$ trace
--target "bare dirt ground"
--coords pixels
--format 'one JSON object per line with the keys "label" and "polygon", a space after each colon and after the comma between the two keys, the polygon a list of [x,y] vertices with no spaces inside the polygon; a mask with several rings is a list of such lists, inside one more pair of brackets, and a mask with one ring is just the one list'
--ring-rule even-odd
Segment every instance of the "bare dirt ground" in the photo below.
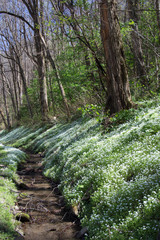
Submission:
{"label": "bare dirt ground", "polygon": [[22,222],[22,229],[24,233],[24,239],[27,240],[73,240],[77,239],[76,235],[80,230],[79,222],[76,218],[71,211],[67,210],[64,205],[64,199],[60,195],[56,184],[52,183],[46,178],[42,175],[42,158],[37,155],[29,154],[29,158],[27,162],[22,166],[21,165],[18,172],[21,178],[25,184],[22,187],[21,194],[18,203],[19,210],[29,215],[29,220],[23,215],[20,217]]}

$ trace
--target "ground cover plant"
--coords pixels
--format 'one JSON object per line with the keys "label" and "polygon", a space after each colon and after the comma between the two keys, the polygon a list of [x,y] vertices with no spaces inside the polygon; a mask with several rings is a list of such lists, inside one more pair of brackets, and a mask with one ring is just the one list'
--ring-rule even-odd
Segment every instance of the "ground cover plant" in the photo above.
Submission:
{"label": "ground cover plant", "polygon": [[[152,240],[156,239],[160,229],[160,126],[160,97],[154,99],[138,103],[138,108],[122,111],[111,117],[109,126],[104,130],[96,119],[80,119],[71,123],[65,124],[58,124],[44,131],[35,133],[34,138],[29,138],[24,141],[26,148],[38,153],[43,152],[44,156],[45,175],[60,183],[59,187],[66,199],[66,203],[76,208],[81,219],[82,225],[88,227],[88,232],[85,237],[88,239],[94,239],[98,240],[107,239],[127,239],[137,239]],[[13,142],[17,147],[21,143],[20,139]]]}
{"label": "ground cover plant", "polygon": [[[14,212],[14,207],[18,193],[16,189],[16,187],[14,183],[17,179],[16,171],[17,169],[18,163],[22,162],[25,158],[26,157],[25,153],[19,150],[12,147],[7,147],[2,144],[0,144],[0,214],[0,238],[1,240],[6,239],[11,239],[9,240],[15,239],[15,229],[17,225],[17,222],[15,221]],[[1,137],[1,132],[0,135]]]}

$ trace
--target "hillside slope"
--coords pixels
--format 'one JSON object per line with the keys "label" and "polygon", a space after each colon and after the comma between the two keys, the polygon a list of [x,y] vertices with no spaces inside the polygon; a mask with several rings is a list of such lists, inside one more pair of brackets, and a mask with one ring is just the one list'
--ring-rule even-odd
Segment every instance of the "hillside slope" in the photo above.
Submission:
{"label": "hillside slope", "polygon": [[139,103],[139,108],[120,112],[110,119],[110,126],[104,131],[100,124],[94,119],[80,119],[72,123],[63,125],[58,124],[46,130],[41,129],[25,131],[23,136],[18,137],[21,132],[21,128],[15,129],[14,136],[16,131],[16,138],[12,139],[12,132],[0,139],[0,142],[14,145],[16,147],[22,146],[34,152],[43,152],[44,156],[45,175],[59,182],[59,186],[68,204],[73,206],[78,211],[83,226],[87,226],[88,230],[86,234],[86,239],[97,239],[95,240],[115,239],[134,239],[155,240],[160,230],[160,113],[160,98]]}

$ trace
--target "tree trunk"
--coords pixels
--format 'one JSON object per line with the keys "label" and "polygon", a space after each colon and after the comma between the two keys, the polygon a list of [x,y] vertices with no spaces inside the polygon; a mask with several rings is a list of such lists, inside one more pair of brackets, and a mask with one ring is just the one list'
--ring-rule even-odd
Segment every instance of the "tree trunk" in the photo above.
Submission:
{"label": "tree trunk", "polygon": [[69,120],[71,115],[70,112],[70,111],[68,103],[65,92],[64,88],[60,79],[59,71],[57,66],[54,62],[57,79],[58,85],[59,85],[59,89],[60,89],[63,100],[64,103],[67,116],[67,120]]}
{"label": "tree trunk", "polygon": [[8,128],[7,122],[6,121],[2,110],[0,108],[0,114],[6,129]]}
{"label": "tree trunk", "polygon": [[[10,61],[9,62],[12,74],[12,79],[11,77],[12,81],[11,84],[13,91],[12,89],[13,94],[11,94],[12,97],[13,107],[15,110],[15,115],[17,119],[18,117],[19,107],[18,96],[17,83],[18,79],[17,81],[17,75],[18,75],[16,71],[17,70],[16,67],[15,61],[12,60]],[[11,52],[12,54],[13,56],[13,52]]]}
{"label": "tree trunk", "polygon": [[38,21],[37,19],[36,21],[37,16],[35,16],[34,25],[34,35],[35,45],[37,56],[37,61],[38,69],[37,67],[38,73],[39,82],[40,92],[40,98],[41,112],[42,120],[45,121],[49,118],[47,116],[48,114],[48,104],[47,87],[45,73],[45,66],[44,49],[41,41],[41,37],[39,28],[36,26],[39,26]]}
{"label": "tree trunk", "polygon": [[6,116],[6,121],[4,121],[5,117],[4,119],[3,113],[1,113],[2,118],[5,124],[6,127],[7,125],[7,129],[11,129],[11,125],[9,113],[7,102],[6,92],[5,85],[5,77],[2,63],[0,67],[1,68],[2,84],[2,88],[3,98],[5,110]]}
{"label": "tree trunk", "polygon": [[156,13],[157,17],[157,22],[159,33],[159,44],[160,42],[160,5],[159,0],[155,0]]}
{"label": "tree trunk", "polygon": [[106,109],[111,114],[118,112],[123,109],[130,109],[133,105],[131,98],[129,83],[124,53],[120,31],[120,27],[118,19],[116,12],[116,0],[101,0],[100,8],[101,18],[101,35],[104,48],[105,56],[107,67],[107,73],[108,75],[106,80],[107,84],[108,98],[106,104]]}
{"label": "tree trunk", "polygon": [[44,57],[43,57],[41,52],[43,52],[42,47],[40,43],[40,38],[38,42],[37,40],[37,36],[35,36],[36,46],[37,53],[38,73],[39,82],[40,92],[40,98],[41,110],[42,120],[45,121],[47,120],[48,110],[48,102],[47,91],[47,87],[45,73],[45,64]]}
{"label": "tree trunk", "polygon": [[[40,5],[39,7],[39,2],[38,0],[34,1],[28,1],[22,0],[23,3],[27,8],[33,21],[34,25],[34,27],[33,28],[30,24],[29,26],[33,29],[34,33],[34,37],[36,53],[37,67],[39,83],[40,100],[41,112],[42,121],[46,121],[48,118],[48,104],[47,87],[45,73],[45,62],[44,49],[43,45],[41,41],[41,36],[40,29],[44,27],[40,25],[43,21],[44,20],[40,18],[43,18],[43,6],[42,1],[40,1]],[[39,8],[40,6],[40,10]]]}
{"label": "tree trunk", "polygon": [[55,73],[57,80],[58,84],[63,100],[67,116],[68,121],[69,120],[71,115],[70,112],[70,111],[67,99],[65,93],[65,91],[62,84],[60,77],[59,71],[53,56],[51,56],[51,54],[47,45],[44,38],[43,37],[41,33],[41,40],[46,52],[47,57],[53,69],[54,71],[55,69]]}
{"label": "tree trunk", "polygon": [[16,53],[17,62],[19,67],[19,69],[23,85],[24,92],[26,97],[27,105],[30,116],[32,119],[33,115],[32,108],[30,102],[27,90],[27,84],[25,74],[23,69],[21,65],[20,58]]}
{"label": "tree trunk", "polygon": [[48,81],[49,87],[49,92],[51,101],[51,105],[54,115],[56,114],[55,103],[53,92],[52,83],[52,79],[49,75],[49,83]]}

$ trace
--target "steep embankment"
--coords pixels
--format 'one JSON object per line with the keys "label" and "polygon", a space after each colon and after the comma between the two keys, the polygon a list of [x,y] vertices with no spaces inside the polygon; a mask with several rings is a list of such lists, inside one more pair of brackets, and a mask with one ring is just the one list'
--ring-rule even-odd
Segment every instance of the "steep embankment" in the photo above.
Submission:
{"label": "steep embankment", "polygon": [[[156,99],[140,103],[140,108],[120,112],[110,119],[110,126],[104,131],[95,119],[87,120],[81,119],[72,123],[64,125],[56,125],[40,133],[30,130],[30,134],[25,134],[20,138],[14,138],[14,146],[23,146],[35,152],[43,152],[45,156],[44,161],[45,171],[45,175],[55,180],[60,180],[59,187],[65,197],[67,204],[72,205],[79,214],[82,224],[88,228],[88,232],[85,238],[98,240],[114,239],[148,239],[155,240],[160,230],[160,163],[160,101],[157,97]],[[22,129],[16,129],[13,135],[18,134]]]}

